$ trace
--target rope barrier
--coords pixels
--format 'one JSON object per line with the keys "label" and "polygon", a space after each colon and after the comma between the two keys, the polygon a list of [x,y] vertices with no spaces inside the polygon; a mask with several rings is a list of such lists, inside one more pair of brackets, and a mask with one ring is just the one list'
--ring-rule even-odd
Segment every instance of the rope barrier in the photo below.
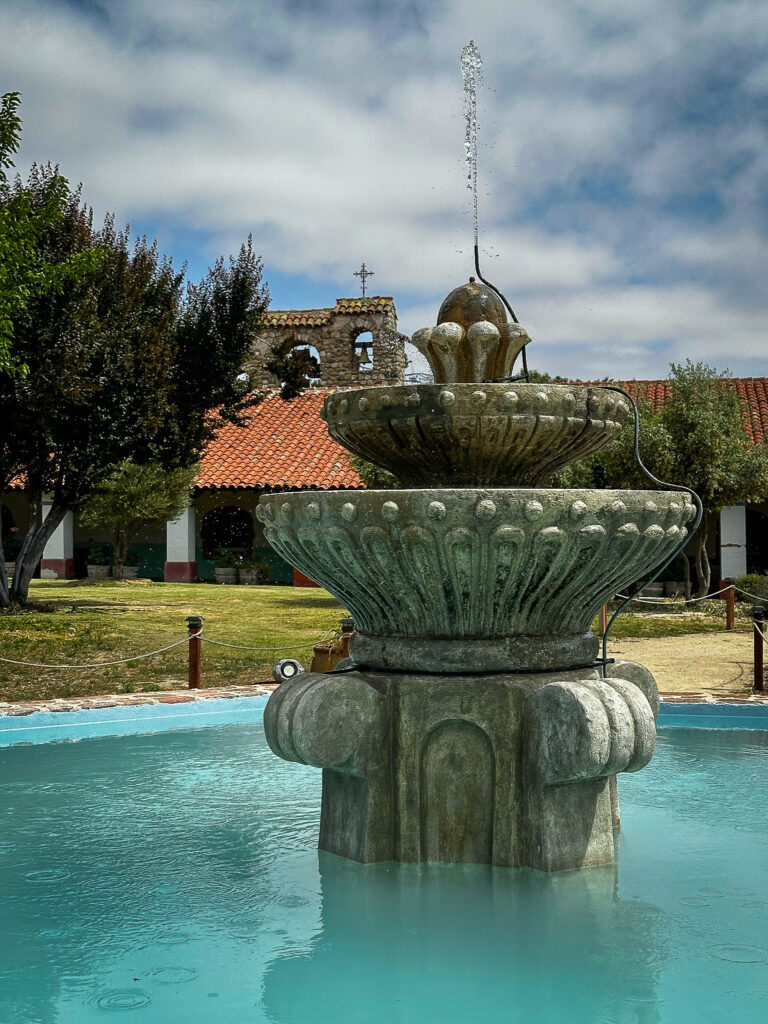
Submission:
{"label": "rope barrier", "polygon": [[762,637],[763,641],[768,642],[768,638],[763,632],[757,625],[753,620],[753,625],[756,632]]}
{"label": "rope barrier", "polygon": [[54,665],[14,660],[0,657],[0,662],[21,666],[49,669],[82,669],[108,667],[148,658],[164,653],[183,644],[187,644],[189,640],[201,635],[198,632],[157,650],[113,661],[82,664],[83,665]]}
{"label": "rope barrier", "polygon": [[[615,598],[627,601],[643,602],[653,604],[662,604],[664,605],[676,600],[675,598],[656,599],[644,597],[636,597],[619,594]],[[732,589],[739,589],[729,585],[720,590],[711,594],[684,600],[678,603],[686,604],[690,604],[714,598]]]}
{"label": "rope barrier", "polygon": [[183,638],[157,650],[116,660],[76,665],[68,664],[50,664],[22,661],[0,657],[0,662],[18,666],[60,670],[77,669],[89,669],[115,666],[149,658],[166,652],[198,638],[205,642],[227,648],[261,652],[282,652],[308,649],[326,641],[337,631],[332,630],[322,638],[305,644],[285,647],[253,647],[227,643],[203,636],[201,631]]}
{"label": "rope barrier", "polygon": [[733,588],[740,593],[754,600],[768,603],[768,595],[764,595],[760,596],[752,594],[737,587]]}
{"label": "rope barrier", "polygon": [[[696,597],[679,602],[687,605],[714,598],[732,589],[741,594],[756,601],[763,601],[768,603],[768,596],[765,595],[761,596],[753,594],[733,585],[728,585],[720,590],[704,596]],[[620,594],[616,594],[615,598],[620,600],[661,605],[666,605],[676,600],[675,598],[671,598],[655,599],[641,596],[636,597]]]}
{"label": "rope barrier", "polygon": [[215,640],[206,636],[201,636],[202,641],[226,648],[251,651],[272,652],[281,652],[307,649],[324,642],[332,636],[334,631],[332,631],[322,638],[305,644],[292,646],[280,647],[255,647],[233,644]]}

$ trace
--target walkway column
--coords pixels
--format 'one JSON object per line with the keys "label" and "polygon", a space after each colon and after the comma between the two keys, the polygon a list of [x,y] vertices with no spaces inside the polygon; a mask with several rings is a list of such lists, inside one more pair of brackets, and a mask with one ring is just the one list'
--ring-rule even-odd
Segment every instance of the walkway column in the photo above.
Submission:
{"label": "walkway column", "polygon": [[744,505],[724,506],[720,513],[720,579],[734,579],[747,574],[746,509]]}
{"label": "walkway column", "polygon": [[[40,565],[41,578],[54,579],[75,579],[74,542],[74,517],[72,512],[68,511],[59,525],[51,536],[44,549]],[[52,505],[51,500],[43,499],[42,506],[43,518],[46,518]]]}
{"label": "walkway column", "polygon": [[167,522],[167,543],[166,560],[164,568],[164,580],[170,582],[195,582],[197,578],[197,564],[195,556],[196,527],[196,514],[194,505],[190,505],[177,520]]}

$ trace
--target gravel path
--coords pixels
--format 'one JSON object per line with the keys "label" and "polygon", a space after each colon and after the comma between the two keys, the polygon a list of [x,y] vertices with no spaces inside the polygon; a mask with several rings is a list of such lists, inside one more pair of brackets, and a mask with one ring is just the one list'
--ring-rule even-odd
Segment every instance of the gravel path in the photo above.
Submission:
{"label": "gravel path", "polygon": [[660,692],[750,694],[753,681],[753,631],[735,631],[703,633],[653,639],[642,638],[617,640],[609,644],[609,656],[635,661],[647,666],[655,676]]}

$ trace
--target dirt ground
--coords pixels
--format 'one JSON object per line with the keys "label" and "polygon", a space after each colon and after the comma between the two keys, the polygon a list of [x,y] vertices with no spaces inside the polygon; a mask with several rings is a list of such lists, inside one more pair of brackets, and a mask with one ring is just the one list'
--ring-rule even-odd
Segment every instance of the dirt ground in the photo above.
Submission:
{"label": "dirt ground", "polygon": [[654,675],[661,692],[750,694],[753,682],[753,665],[752,661],[753,639],[751,631],[735,630],[731,632],[716,632],[657,638],[619,639],[609,644],[608,656],[640,662],[648,667]]}

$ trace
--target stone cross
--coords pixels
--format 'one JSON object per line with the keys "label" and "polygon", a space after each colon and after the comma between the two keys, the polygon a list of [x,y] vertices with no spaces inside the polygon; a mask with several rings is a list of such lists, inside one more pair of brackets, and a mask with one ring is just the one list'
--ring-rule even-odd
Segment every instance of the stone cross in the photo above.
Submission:
{"label": "stone cross", "polygon": [[371,276],[374,276],[374,272],[367,269],[365,263],[363,262],[359,271],[354,272],[354,276],[357,276],[361,278],[362,290],[362,297],[365,297],[366,293],[366,279]]}

